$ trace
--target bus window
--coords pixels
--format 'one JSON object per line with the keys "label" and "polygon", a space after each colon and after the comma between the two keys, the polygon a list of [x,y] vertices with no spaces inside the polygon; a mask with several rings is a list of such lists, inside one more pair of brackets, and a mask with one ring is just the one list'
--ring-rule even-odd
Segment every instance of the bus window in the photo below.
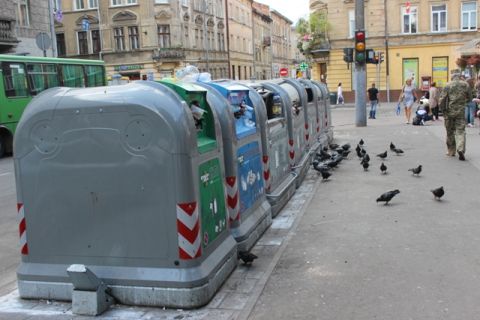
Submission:
{"label": "bus window", "polygon": [[2,64],[3,74],[3,78],[5,89],[5,95],[8,97],[24,97],[28,96],[27,83],[26,79],[25,68],[22,63],[12,63],[4,62]]}
{"label": "bus window", "polygon": [[44,90],[53,87],[60,86],[60,84],[55,64],[49,64],[31,63],[27,64],[27,68],[28,78],[32,95],[38,94]]}
{"label": "bus window", "polygon": [[98,66],[89,65],[85,66],[85,68],[86,73],[87,77],[87,87],[92,87],[101,86],[105,85],[105,76],[103,70],[104,70],[103,66]]}
{"label": "bus window", "polygon": [[85,87],[85,79],[82,65],[61,65],[61,72],[63,83],[64,86],[69,87]]}

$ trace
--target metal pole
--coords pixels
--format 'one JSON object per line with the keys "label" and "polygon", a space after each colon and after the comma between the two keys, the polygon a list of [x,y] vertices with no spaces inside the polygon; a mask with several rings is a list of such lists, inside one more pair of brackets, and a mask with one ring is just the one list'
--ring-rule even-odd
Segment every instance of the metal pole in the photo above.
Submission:
{"label": "metal pole", "polygon": [[252,8],[251,9],[252,14],[251,25],[252,29],[252,33],[253,55],[253,62],[252,60],[253,68],[253,77],[251,74],[251,80],[255,80],[256,78],[256,45],[255,40],[256,42],[255,35],[254,14],[253,11],[253,1],[251,4]]}
{"label": "metal pole", "polygon": [[205,44],[206,68],[206,72],[208,73],[210,72],[209,67],[209,40],[207,36],[208,35],[207,28],[207,12],[209,5],[207,4],[207,0],[204,0],[204,30]]}
{"label": "metal pole", "polygon": [[387,98],[387,102],[390,102],[390,93],[389,72],[389,42],[388,33],[387,4],[387,0],[384,0],[384,6],[385,32],[384,30],[385,36],[385,52],[386,72],[386,86]]}
{"label": "metal pole", "polygon": [[227,57],[227,62],[228,70],[227,74],[229,79],[233,78],[232,77],[231,67],[230,54],[230,36],[229,27],[230,23],[229,18],[228,1],[224,1],[225,3],[225,10],[226,30],[226,41],[227,47],[226,45]]}
{"label": "metal pole", "polygon": [[[355,68],[356,85],[355,92],[356,121],[356,127],[362,127],[367,125],[366,108],[366,70],[365,65],[360,65],[356,63]],[[355,22],[356,30],[364,30],[364,0],[356,0],[355,5]]]}
{"label": "metal pole", "polygon": [[53,8],[52,1],[54,0],[48,0],[48,8],[49,16],[50,30],[52,42],[52,55],[53,57],[57,57],[58,56],[57,52],[57,45],[55,29],[54,25],[53,12]]}

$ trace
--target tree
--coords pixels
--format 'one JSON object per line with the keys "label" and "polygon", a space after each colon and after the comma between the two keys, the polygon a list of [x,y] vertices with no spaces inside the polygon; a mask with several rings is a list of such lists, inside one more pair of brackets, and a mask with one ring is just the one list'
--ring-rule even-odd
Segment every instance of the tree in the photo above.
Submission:
{"label": "tree", "polygon": [[304,18],[299,19],[295,27],[296,31],[300,35],[299,42],[297,46],[302,53],[307,53],[314,48],[322,45],[327,42],[327,33],[329,26],[327,19],[327,15],[325,11],[317,11],[309,14],[308,20]]}

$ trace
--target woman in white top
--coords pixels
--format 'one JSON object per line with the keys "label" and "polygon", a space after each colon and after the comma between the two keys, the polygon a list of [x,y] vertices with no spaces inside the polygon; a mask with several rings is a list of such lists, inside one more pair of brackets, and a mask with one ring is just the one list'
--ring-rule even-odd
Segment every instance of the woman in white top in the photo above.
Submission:
{"label": "woman in white top", "polygon": [[414,102],[418,99],[414,85],[412,83],[412,79],[407,79],[400,96],[399,102],[403,102],[404,108],[405,110],[406,124],[409,124],[411,119],[412,109]]}
{"label": "woman in white top", "polygon": [[344,100],[342,86],[341,88],[342,83],[339,83],[337,89],[337,104],[344,104]]}

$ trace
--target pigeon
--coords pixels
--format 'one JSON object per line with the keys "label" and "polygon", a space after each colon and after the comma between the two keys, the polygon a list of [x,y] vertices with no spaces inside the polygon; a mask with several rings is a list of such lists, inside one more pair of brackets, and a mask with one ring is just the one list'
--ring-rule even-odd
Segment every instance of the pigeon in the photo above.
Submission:
{"label": "pigeon", "polygon": [[385,205],[388,205],[389,201],[391,201],[393,197],[399,193],[401,192],[397,189],[395,190],[389,191],[384,193],[378,198],[377,198],[376,202],[385,202]]}
{"label": "pigeon", "polygon": [[329,144],[329,148],[332,150],[334,150],[340,147],[339,146],[339,145],[334,143],[333,144]]}
{"label": "pigeon", "polygon": [[376,156],[381,158],[382,159],[388,158],[387,157],[387,151],[384,152],[376,155]]}
{"label": "pigeon", "polygon": [[352,150],[345,150],[340,154],[344,157],[342,158],[347,158],[348,156],[351,151]]}
{"label": "pigeon", "polygon": [[396,147],[393,143],[392,141],[390,144],[390,150],[393,151],[397,148]]}
{"label": "pigeon", "polygon": [[242,260],[245,265],[251,265],[254,260],[258,258],[255,254],[245,251],[241,251],[238,253],[238,257]]}
{"label": "pigeon", "polygon": [[359,142],[359,145],[362,146],[364,145],[364,141],[362,138]]}
{"label": "pigeon", "polygon": [[360,144],[359,146],[358,143],[355,149],[357,152],[360,152],[361,150]]}
{"label": "pigeon", "polygon": [[422,170],[422,165],[420,165],[416,168],[412,168],[407,171],[411,171],[412,173],[412,175],[415,175],[415,173],[418,177]]}
{"label": "pigeon", "polygon": [[326,146],[325,146],[321,149],[326,152],[328,151],[328,147]]}
{"label": "pigeon", "polygon": [[441,198],[444,194],[445,192],[443,186],[440,187],[432,190],[431,191],[433,194],[436,200],[441,200]]}
{"label": "pigeon", "polygon": [[369,163],[368,161],[364,161],[363,163],[362,161],[362,165],[364,169],[364,171],[368,171]]}
{"label": "pigeon", "polygon": [[343,145],[342,144],[341,148],[346,151],[350,149],[351,147],[350,143],[347,143]]}
{"label": "pigeon", "polygon": [[405,152],[401,149],[397,148],[393,149],[392,151],[396,153],[396,155],[399,155],[404,153]]}
{"label": "pigeon", "polygon": [[361,152],[361,149],[357,149],[359,150],[356,150],[357,156],[360,158],[364,157],[363,156]]}
{"label": "pigeon", "polygon": [[370,157],[369,157],[368,153],[365,153],[362,158],[362,162],[363,161],[369,162],[370,161]]}
{"label": "pigeon", "polygon": [[362,155],[363,156],[368,153],[367,152],[366,150],[362,148],[360,152]]}
{"label": "pigeon", "polygon": [[316,156],[322,161],[326,160],[331,158],[331,155],[327,152],[323,150],[321,150],[320,153],[317,153]]}
{"label": "pigeon", "polygon": [[328,180],[328,179],[332,174],[328,171],[320,171],[320,172],[322,176],[322,180]]}
{"label": "pigeon", "polygon": [[387,166],[382,162],[381,166],[380,167],[381,172],[384,174],[386,174],[387,168]]}

